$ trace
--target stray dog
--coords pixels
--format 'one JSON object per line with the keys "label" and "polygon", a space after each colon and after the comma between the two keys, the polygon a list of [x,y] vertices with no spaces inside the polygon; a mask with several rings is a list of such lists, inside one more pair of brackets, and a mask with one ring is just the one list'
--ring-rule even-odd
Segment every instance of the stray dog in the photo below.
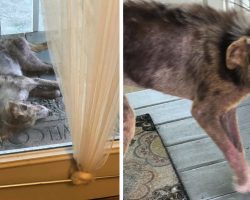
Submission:
{"label": "stray dog", "polygon": [[28,97],[56,98],[60,96],[60,91],[57,82],[38,78],[31,78],[24,75],[30,74],[37,75],[47,73],[53,73],[53,69],[52,65],[44,63],[37,57],[34,52],[38,52],[47,49],[47,43],[35,44],[31,44],[21,37],[20,38],[0,40],[0,138],[2,139],[11,136],[12,134],[17,133],[25,128],[32,126],[37,120],[49,116],[50,110],[41,105],[34,105],[27,102]]}
{"label": "stray dog", "polygon": [[[250,192],[250,169],[244,155],[244,150],[242,146],[237,123],[236,112],[236,107],[242,99],[246,97],[250,92],[250,21],[241,13],[234,11],[222,12],[224,11],[217,11],[207,6],[197,5],[194,4],[177,6],[166,5],[154,2],[139,2],[127,1],[124,5],[124,83],[155,89],[165,93],[189,99],[193,101],[192,110],[192,114],[199,124],[213,140],[223,152],[231,167],[236,177],[236,181],[235,186],[236,190],[243,193]],[[124,146],[125,152],[134,132],[134,128],[130,128],[135,124],[132,110],[125,99],[124,112]],[[128,115],[131,115],[128,121]]]}

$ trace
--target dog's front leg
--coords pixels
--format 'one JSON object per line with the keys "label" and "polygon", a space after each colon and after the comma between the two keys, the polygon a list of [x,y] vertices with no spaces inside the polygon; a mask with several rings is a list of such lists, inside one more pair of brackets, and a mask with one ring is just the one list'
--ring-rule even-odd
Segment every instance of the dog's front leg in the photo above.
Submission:
{"label": "dog's front leg", "polygon": [[33,80],[37,83],[37,87],[43,89],[49,89],[53,90],[54,89],[58,89],[59,91],[59,85],[57,81],[50,80],[38,78],[33,78]]}
{"label": "dog's front leg", "polygon": [[211,107],[208,107],[201,104],[193,103],[192,113],[193,115],[200,125],[214,141],[222,151],[227,160],[228,160],[229,164],[236,176],[235,188],[238,192],[245,193],[250,192],[250,172],[249,167],[244,155],[244,150],[241,141],[237,124],[236,113],[235,108],[225,112],[221,113],[212,110],[216,110]]}
{"label": "dog's front leg", "polygon": [[31,90],[29,94],[30,97],[35,97],[49,99],[54,99],[61,96],[61,94],[60,90],[57,89],[49,90],[38,88],[34,88],[36,89]]}
{"label": "dog's front leg", "polygon": [[244,152],[243,146],[242,144],[240,135],[238,125],[236,114],[236,108],[232,108],[232,109],[226,112],[225,114],[221,115],[220,120],[223,127],[227,134],[227,135],[232,143],[233,143],[234,147],[240,152]]}
{"label": "dog's front leg", "polygon": [[48,80],[44,79],[37,78],[33,78],[34,82],[36,83],[36,87],[31,90],[29,94],[29,96],[34,97],[38,97],[42,98],[53,99],[61,96],[61,93],[57,81]]}
{"label": "dog's front leg", "polygon": [[52,64],[46,63],[45,63],[39,59],[39,58],[32,54],[29,54],[24,57],[24,58],[20,56],[19,58],[19,62],[23,71],[27,74],[53,74],[54,72],[54,70]]}

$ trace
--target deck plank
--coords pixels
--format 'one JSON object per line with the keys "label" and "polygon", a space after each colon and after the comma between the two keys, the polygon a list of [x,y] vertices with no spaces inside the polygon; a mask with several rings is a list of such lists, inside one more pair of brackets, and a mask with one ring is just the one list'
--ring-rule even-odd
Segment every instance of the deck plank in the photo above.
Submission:
{"label": "deck plank", "polygon": [[41,43],[46,41],[45,31],[44,33],[44,31],[41,31],[37,32],[33,32],[25,33],[25,36],[27,40],[28,41],[32,43]]}
{"label": "deck plank", "polygon": [[211,199],[216,197],[223,196],[221,195],[232,193],[234,190],[232,186],[232,174],[230,169],[227,163],[226,162],[223,162],[219,163],[191,170],[179,173],[180,177],[190,199],[191,200]]}
{"label": "deck plank", "polygon": [[207,134],[203,131],[194,118],[187,118],[189,119],[180,120],[172,123],[168,123],[160,125],[157,125],[156,127],[163,141],[164,146],[170,146],[186,142],[204,138],[205,137],[207,137]]}
{"label": "deck plank", "polygon": [[191,117],[190,108],[191,110],[191,101],[182,99],[182,100],[175,101],[158,105],[148,107],[136,110],[135,111],[136,115],[140,115],[148,113],[150,113],[151,118],[152,118],[155,125],[156,125],[173,121],[178,120],[182,118]]}
{"label": "deck plank", "polygon": [[178,97],[173,96],[162,93],[154,90],[148,89],[140,91],[126,94],[127,97],[130,104],[132,108],[137,109],[144,107],[148,107],[156,104],[163,103],[179,99]]}
{"label": "deck plank", "polygon": [[[238,197],[237,200],[246,198],[246,196],[249,197],[248,195],[238,194],[240,193],[231,194],[235,191],[233,187],[233,181],[231,169],[229,167],[228,163],[226,161],[214,164],[178,173],[184,185],[190,199],[190,200],[209,199],[215,199],[219,198],[224,199],[229,199],[225,197],[234,196]],[[250,154],[247,154],[247,158],[250,159]]]}
{"label": "deck plank", "polygon": [[[174,96],[162,93],[155,90],[147,89],[139,91],[128,93],[126,95],[132,108],[136,110],[136,109],[140,109],[142,108],[147,109],[147,107],[149,107],[160,104],[167,103],[172,101],[181,100],[179,97]],[[246,105],[250,104],[250,97],[247,98],[241,102],[240,106]],[[184,102],[185,100],[186,99],[182,99]],[[186,100],[186,101],[190,101],[188,100]]]}
{"label": "deck plank", "polygon": [[249,200],[250,198],[250,194],[245,194],[234,193],[226,195],[219,197],[218,197],[212,200]]}
{"label": "deck plank", "polygon": [[[204,138],[198,140],[181,144],[168,147],[168,151],[172,159],[175,166],[178,171],[184,171],[213,163],[220,162],[224,160],[224,157],[222,153],[212,140],[209,138]],[[246,154],[250,154],[250,145],[249,134],[248,129],[241,131],[243,140],[244,142],[244,147]]]}
{"label": "deck plank", "polygon": [[224,156],[214,143],[212,142],[210,138],[206,138],[202,139],[178,145],[175,145],[168,148],[168,151],[177,170],[180,171],[185,171],[202,166],[213,163],[218,162],[220,162],[224,160]]}

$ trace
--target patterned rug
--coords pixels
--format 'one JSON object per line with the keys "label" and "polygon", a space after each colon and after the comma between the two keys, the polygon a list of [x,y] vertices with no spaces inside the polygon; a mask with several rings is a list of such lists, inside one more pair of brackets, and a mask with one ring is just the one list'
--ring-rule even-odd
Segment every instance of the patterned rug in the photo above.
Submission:
{"label": "patterned rug", "polygon": [[136,134],[124,158],[124,200],[137,200],[141,199],[146,200],[185,200],[187,199],[177,178],[171,163],[160,138],[157,133],[153,123],[151,119],[150,115],[146,114],[147,115],[138,116],[136,120]]}

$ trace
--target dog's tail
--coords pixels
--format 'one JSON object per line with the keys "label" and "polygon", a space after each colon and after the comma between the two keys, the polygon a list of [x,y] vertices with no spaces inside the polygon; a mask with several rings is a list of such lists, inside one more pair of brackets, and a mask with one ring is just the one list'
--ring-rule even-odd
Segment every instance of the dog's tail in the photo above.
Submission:
{"label": "dog's tail", "polygon": [[44,43],[36,43],[38,44],[29,43],[29,45],[32,51],[36,52],[40,52],[45,50],[49,48],[48,47],[47,42],[42,42]]}

